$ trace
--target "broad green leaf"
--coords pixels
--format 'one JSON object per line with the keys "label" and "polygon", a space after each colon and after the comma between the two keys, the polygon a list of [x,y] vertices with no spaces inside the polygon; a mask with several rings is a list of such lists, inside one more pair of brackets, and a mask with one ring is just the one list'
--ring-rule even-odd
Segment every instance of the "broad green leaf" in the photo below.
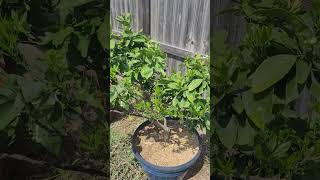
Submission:
{"label": "broad green leaf", "polygon": [[116,91],[116,86],[112,85],[111,84],[110,93],[110,101],[111,103],[115,101],[114,100],[118,97],[117,89]]}
{"label": "broad green leaf", "polygon": [[110,42],[110,49],[114,49],[116,43],[115,39],[111,39]]}
{"label": "broad green leaf", "polygon": [[307,79],[310,73],[311,69],[311,64],[310,66],[307,62],[303,61],[297,61],[296,66],[297,81],[299,84],[303,84]]}
{"label": "broad green leaf", "polygon": [[263,130],[264,129],[266,124],[271,121],[273,117],[272,114],[272,109],[273,105],[272,100],[272,94],[274,94],[270,92],[262,97],[257,97],[250,91],[246,91],[248,92],[243,93],[242,100],[244,107],[246,113],[252,122],[259,128]]}
{"label": "broad green leaf", "polygon": [[187,98],[192,104],[194,102],[195,98],[194,94],[190,93],[187,94]]}
{"label": "broad green leaf", "polygon": [[255,136],[257,133],[254,128],[252,128],[250,124],[247,121],[244,126],[242,126],[240,125],[238,129],[238,134],[236,144],[241,145],[253,145]]}
{"label": "broad green leaf", "polygon": [[73,0],[71,1],[61,1],[59,4],[58,8],[60,17],[60,21],[61,25],[64,25],[66,19],[69,14],[74,12],[74,8],[81,6],[90,2],[94,0]]}
{"label": "broad green leaf", "polygon": [[0,96],[9,97],[12,95],[13,95],[13,91],[7,88],[4,88],[0,87]]}
{"label": "broad green leaf", "polygon": [[290,55],[277,55],[268,58],[265,60],[263,62],[256,70],[252,75],[250,78],[252,81],[252,89],[254,93],[258,93],[270,87],[283,78],[290,70],[295,63],[296,61],[296,56]]}
{"label": "broad green leaf", "polygon": [[104,49],[107,49],[108,41],[107,25],[107,16],[106,14],[104,22],[101,24],[97,32],[97,37],[100,43]]}
{"label": "broad green leaf", "polygon": [[231,149],[235,143],[237,138],[238,132],[238,125],[239,127],[237,120],[235,116],[232,116],[226,128],[221,127],[216,121],[214,121],[218,136],[223,145],[229,149]]}
{"label": "broad green leaf", "polygon": [[62,141],[61,137],[59,136],[54,136],[45,129],[41,127],[38,125],[37,124],[34,130],[34,140],[39,143],[44,147],[50,152],[56,155],[59,155],[61,149]]}
{"label": "broad green leaf", "polygon": [[0,105],[0,130],[2,130],[13,120],[18,116],[19,116],[25,105],[20,94],[19,93],[16,97],[15,101],[10,101]]}
{"label": "broad green leaf", "polygon": [[274,39],[272,40],[283,45],[288,48],[296,50],[297,48],[298,50],[298,48],[294,39],[290,38],[286,32],[277,30],[273,30],[271,34],[271,38]]}
{"label": "broad green leaf", "polygon": [[299,94],[298,92],[298,88],[296,76],[295,76],[289,80],[286,85],[286,102],[287,104],[298,98]]}
{"label": "broad green leaf", "polygon": [[188,86],[188,91],[192,91],[198,87],[200,86],[203,81],[203,79],[194,79]]}
{"label": "broad green leaf", "polygon": [[145,39],[143,38],[136,38],[132,40],[135,42],[145,42]]}
{"label": "broad green leaf", "polygon": [[282,115],[288,118],[298,118],[298,113],[295,111],[291,110],[287,108],[282,111]]}
{"label": "broad green leaf", "polygon": [[126,110],[129,110],[129,104],[123,101],[120,101],[120,106]]}
{"label": "broad green leaf", "polygon": [[286,142],[278,146],[274,152],[272,153],[273,157],[280,158],[286,155],[286,153],[289,149],[290,148],[292,143],[291,142],[291,141],[287,142]]}
{"label": "broad green leaf", "polygon": [[169,83],[168,86],[169,88],[179,90],[179,87],[177,83],[173,82],[171,83]]}
{"label": "broad green leaf", "polygon": [[36,98],[40,96],[41,92],[43,91],[44,85],[43,83],[34,81],[33,80],[25,79],[18,79],[18,84],[20,87],[24,98],[26,102],[30,102]]}
{"label": "broad green leaf", "polygon": [[61,30],[55,34],[54,35],[52,39],[52,44],[56,47],[60,46],[64,41],[66,38],[67,37],[73,32],[73,28],[72,27],[68,27],[66,28]]}
{"label": "broad green leaf", "polygon": [[144,65],[141,70],[141,72],[140,72],[142,77],[146,79],[149,79],[153,74],[153,69],[148,66],[149,65]]}
{"label": "broad green leaf", "polygon": [[318,99],[319,101],[320,99],[320,85],[319,83],[314,76],[313,74],[312,77],[312,84],[310,90],[314,97]]}
{"label": "broad green leaf", "polygon": [[129,67],[131,67],[135,64],[141,62],[138,60],[130,60],[128,63]]}
{"label": "broad green leaf", "polygon": [[77,47],[80,52],[82,56],[83,57],[87,57],[89,45],[91,40],[89,36],[83,35],[79,35],[78,38],[79,36],[79,41]]}

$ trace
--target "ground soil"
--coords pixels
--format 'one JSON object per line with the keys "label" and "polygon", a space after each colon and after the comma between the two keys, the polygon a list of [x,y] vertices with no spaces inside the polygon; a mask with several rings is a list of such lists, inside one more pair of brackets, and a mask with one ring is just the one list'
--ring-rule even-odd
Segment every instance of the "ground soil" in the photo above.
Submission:
{"label": "ground soil", "polygon": [[196,136],[191,134],[188,130],[179,124],[175,125],[171,124],[171,129],[169,133],[168,139],[165,138],[166,133],[163,129],[158,127],[153,124],[149,124],[139,131],[137,138],[137,143],[138,150],[141,156],[147,161],[155,165],[162,166],[175,166],[183,164],[191,160],[199,151],[199,144]]}

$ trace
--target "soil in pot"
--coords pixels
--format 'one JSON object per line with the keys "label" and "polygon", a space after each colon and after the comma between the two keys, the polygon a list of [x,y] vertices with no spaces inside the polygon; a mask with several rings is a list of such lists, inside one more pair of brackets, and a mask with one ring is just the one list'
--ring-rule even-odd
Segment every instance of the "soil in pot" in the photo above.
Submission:
{"label": "soil in pot", "polygon": [[147,161],[155,165],[160,166],[177,166],[185,163],[189,161],[198,153],[199,149],[199,144],[196,135],[191,133],[188,129],[179,124],[174,124],[170,123],[168,124],[171,129],[170,132],[169,139],[165,140],[165,131],[157,126],[151,123],[138,132],[137,139],[137,147],[138,151],[143,158]]}

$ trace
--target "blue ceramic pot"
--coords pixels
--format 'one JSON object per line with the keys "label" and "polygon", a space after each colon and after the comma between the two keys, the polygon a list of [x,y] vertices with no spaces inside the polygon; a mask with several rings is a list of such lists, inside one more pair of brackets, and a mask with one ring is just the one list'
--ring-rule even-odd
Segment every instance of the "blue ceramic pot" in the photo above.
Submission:
{"label": "blue ceramic pot", "polygon": [[137,142],[136,143],[138,132],[141,130],[146,126],[151,123],[151,122],[147,120],[138,127],[135,131],[132,137],[132,149],[135,157],[139,162],[148,176],[150,180],[182,180],[184,176],[185,176],[189,168],[196,163],[200,156],[201,152],[201,147],[200,143],[201,139],[199,135],[195,130],[195,133],[197,138],[197,142],[199,145],[199,150],[195,156],[189,161],[184,164],[177,166],[159,166],[152,164],[144,159],[143,158],[138,151],[136,146]]}

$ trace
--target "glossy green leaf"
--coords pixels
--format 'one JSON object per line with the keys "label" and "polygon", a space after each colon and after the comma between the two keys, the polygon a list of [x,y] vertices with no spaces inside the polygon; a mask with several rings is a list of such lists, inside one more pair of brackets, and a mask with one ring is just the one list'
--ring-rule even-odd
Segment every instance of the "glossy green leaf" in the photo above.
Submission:
{"label": "glossy green leaf", "polygon": [[286,155],[287,152],[291,146],[292,142],[290,141],[288,142],[286,142],[278,146],[274,152],[272,153],[273,157],[280,158]]}
{"label": "glossy green leaf", "polygon": [[148,66],[149,65],[144,65],[141,70],[141,72],[140,72],[142,77],[146,79],[149,79],[153,74],[153,69]]}
{"label": "glossy green leaf", "polygon": [[310,90],[314,97],[318,99],[319,101],[320,99],[320,84],[316,79],[313,74],[312,77],[312,82]]}
{"label": "glossy green leaf", "polygon": [[303,61],[297,61],[296,66],[297,81],[299,84],[303,84],[307,79],[310,73],[311,69],[311,64],[310,66],[307,62]]}
{"label": "glossy green leaf", "polygon": [[107,24],[107,16],[106,14],[104,22],[101,24],[97,32],[97,37],[100,43],[104,49],[107,49],[108,43],[108,39]]}
{"label": "glossy green leaf", "polygon": [[242,100],[244,107],[246,113],[252,122],[259,128],[263,130],[264,129],[266,124],[271,121],[273,117],[272,112],[273,103],[272,102],[272,93],[270,92],[262,97],[256,97],[251,91],[247,91],[242,95]]}
{"label": "glossy green leaf", "polygon": [[7,127],[8,124],[18,116],[19,116],[25,105],[20,94],[18,94],[15,99],[14,101],[10,101],[0,105],[0,115],[1,113],[0,120],[0,130],[2,130]]}
{"label": "glossy green leaf", "polygon": [[238,131],[238,125],[239,127],[236,117],[235,118],[233,115],[228,124],[225,128],[221,127],[216,121],[213,122],[217,123],[215,125],[219,138],[223,145],[229,149],[231,149],[235,143],[237,139]]}
{"label": "glossy green leaf", "polygon": [[43,83],[27,79],[18,79],[18,83],[20,87],[24,98],[26,102],[30,102],[36,98],[40,96],[41,92],[43,91],[44,85]]}
{"label": "glossy green leaf", "polygon": [[255,136],[257,133],[253,127],[251,127],[251,126],[247,121],[244,126],[242,126],[240,125],[238,129],[238,134],[236,144],[241,145],[253,145]]}
{"label": "glossy green leaf", "polygon": [[111,39],[110,42],[110,49],[114,49],[115,47],[116,42],[115,39]]}
{"label": "glossy green leaf", "polygon": [[194,79],[188,86],[188,91],[192,91],[198,87],[200,86],[203,81],[203,79]]}
{"label": "glossy green leaf", "polygon": [[250,78],[252,81],[252,89],[254,93],[258,93],[270,87],[283,78],[290,70],[295,63],[296,61],[296,56],[290,55],[277,55],[268,58],[265,60],[263,62],[256,70],[252,75]]}

